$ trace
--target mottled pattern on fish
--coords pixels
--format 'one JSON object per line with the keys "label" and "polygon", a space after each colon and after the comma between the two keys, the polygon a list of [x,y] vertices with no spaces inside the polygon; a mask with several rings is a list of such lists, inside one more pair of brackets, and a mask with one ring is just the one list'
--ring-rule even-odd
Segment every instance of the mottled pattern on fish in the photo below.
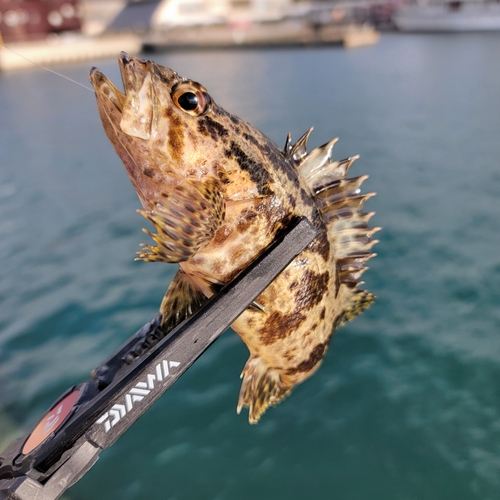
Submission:
{"label": "mottled pattern on fish", "polygon": [[278,277],[234,323],[233,328],[249,348],[250,357],[243,369],[238,411],[248,406],[250,422],[256,423],[268,406],[278,403],[293,387],[313,374],[322,361],[335,328],[354,317],[370,305],[374,297],[358,287],[367,260],[373,256],[371,235],[379,228],[369,229],[368,222],[373,214],[362,212],[364,203],[372,194],[360,195],[360,186],[367,176],[346,179],[347,171],[356,157],[337,162],[330,159],[335,140],[308,153],[306,147],[309,131],[293,145],[289,135],[283,150],[252,126],[219,107],[200,84],[182,78],[170,69],[122,54],[119,59],[125,90],[124,95],[97,69],[92,70],[90,79],[96,90],[97,103],[105,131],[125,166],[144,208],[141,212],[156,228],[153,245],[144,245],[138,257],[147,261],[178,262],[180,267],[161,304],[164,331],[168,331],[196,310],[210,296],[232,279],[270,244],[278,232],[298,216],[307,216],[318,230],[318,236]]}

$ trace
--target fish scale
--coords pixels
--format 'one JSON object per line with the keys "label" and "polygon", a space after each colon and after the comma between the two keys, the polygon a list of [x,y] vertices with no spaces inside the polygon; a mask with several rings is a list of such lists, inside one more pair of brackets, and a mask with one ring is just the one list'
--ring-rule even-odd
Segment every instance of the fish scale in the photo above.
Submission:
{"label": "fish scale", "polygon": [[105,132],[121,158],[143,206],[139,212],[155,226],[156,233],[148,232],[155,242],[138,252],[141,260],[178,263],[180,268],[161,302],[162,328],[165,334],[186,318],[265,250],[279,232],[297,217],[306,216],[318,230],[318,236],[270,285],[232,325],[249,349],[250,356],[243,370],[237,410],[248,407],[250,423],[256,423],[267,408],[280,402],[295,386],[310,377],[320,366],[335,328],[356,316],[373,302],[374,296],[358,287],[375,241],[370,238],[380,228],[369,228],[368,223],[373,213],[363,213],[363,205],[374,193],[361,194],[360,187],[368,176],[346,179],[348,170],[357,157],[332,162],[332,150],[337,138],[309,152],[306,145],[312,128],[294,144],[289,133],[283,150],[252,126],[221,108],[203,86],[153,62],[130,57],[122,52],[119,62],[124,88],[123,94],[97,68],[92,70],[90,80],[95,89],[98,108]]}

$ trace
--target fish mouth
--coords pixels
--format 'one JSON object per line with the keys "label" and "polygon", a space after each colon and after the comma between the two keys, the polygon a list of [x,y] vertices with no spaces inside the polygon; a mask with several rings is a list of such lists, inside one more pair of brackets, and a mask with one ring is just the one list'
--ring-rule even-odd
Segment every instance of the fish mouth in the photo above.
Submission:
{"label": "fish mouth", "polygon": [[144,208],[151,209],[158,196],[158,185],[169,173],[168,160],[154,144],[158,143],[157,139],[168,133],[168,123],[166,126],[163,110],[172,104],[170,95],[172,87],[179,79],[178,75],[170,69],[162,67],[153,62],[130,56],[121,51],[118,60],[124,91],[120,91],[100,70],[94,67],[90,72],[89,79],[95,90],[97,105],[103,127],[106,134],[124,165]]}
{"label": "fish mouth", "polygon": [[[151,137],[154,120],[155,104],[156,100],[153,83],[153,76],[155,72],[155,63],[130,56],[125,52],[121,52],[118,58],[119,67],[124,88],[124,92],[120,91],[107,77],[96,68],[92,68],[89,79],[95,90],[98,101],[109,101],[114,107],[120,116],[115,113],[107,113],[114,115],[114,120],[122,132],[132,137],[147,140]],[[102,102],[103,106],[107,106]]]}

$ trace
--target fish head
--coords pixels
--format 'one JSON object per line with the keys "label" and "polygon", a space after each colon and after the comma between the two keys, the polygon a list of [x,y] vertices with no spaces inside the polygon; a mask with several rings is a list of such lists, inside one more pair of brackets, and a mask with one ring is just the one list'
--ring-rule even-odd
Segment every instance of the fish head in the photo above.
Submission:
{"label": "fish head", "polygon": [[118,59],[124,90],[120,91],[107,77],[96,68],[92,68],[89,79],[95,90],[98,108],[105,132],[123,163],[145,210],[151,210],[166,190],[177,187],[188,178],[206,182],[211,179],[217,180],[220,161],[224,158],[224,149],[199,133],[199,118],[210,114],[215,104],[204,87],[196,82],[182,78],[174,71],[151,61],[129,56],[122,51]]}

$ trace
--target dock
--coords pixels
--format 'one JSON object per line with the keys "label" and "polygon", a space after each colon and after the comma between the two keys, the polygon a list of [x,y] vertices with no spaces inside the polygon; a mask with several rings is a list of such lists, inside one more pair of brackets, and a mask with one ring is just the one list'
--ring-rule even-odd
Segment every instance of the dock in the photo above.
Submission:
{"label": "dock", "polygon": [[189,27],[177,27],[162,31],[153,31],[145,34],[123,33],[89,36],[77,33],[68,33],[64,35],[50,35],[44,40],[12,42],[5,46],[0,46],[0,71],[18,70],[36,65],[48,66],[73,63],[116,56],[122,50],[134,56],[143,50],[151,52],[188,49],[229,48],[323,45],[321,44],[336,44],[348,48],[352,48],[375,44],[379,39],[379,34],[373,27],[353,24],[327,25],[317,26],[302,22],[288,21],[287,22],[240,25],[212,25]]}
{"label": "dock", "polygon": [[151,32],[143,37],[143,48],[147,51],[166,51],[184,49],[228,48],[235,47],[268,47],[279,46],[337,44],[348,48],[352,48],[375,44],[379,39],[379,34],[373,27],[354,24],[341,24],[315,25],[299,21],[285,21],[276,23],[262,23],[234,25],[211,25],[191,27],[176,27],[162,31]]}
{"label": "dock", "polygon": [[71,33],[64,36],[50,36],[43,40],[32,41],[12,42],[6,47],[0,46],[0,71],[14,70],[33,67],[33,63],[44,66],[73,63],[88,60],[111,57],[115,57],[122,50],[132,55],[140,53],[142,46],[142,42],[140,37],[134,34],[117,34],[94,37]]}

